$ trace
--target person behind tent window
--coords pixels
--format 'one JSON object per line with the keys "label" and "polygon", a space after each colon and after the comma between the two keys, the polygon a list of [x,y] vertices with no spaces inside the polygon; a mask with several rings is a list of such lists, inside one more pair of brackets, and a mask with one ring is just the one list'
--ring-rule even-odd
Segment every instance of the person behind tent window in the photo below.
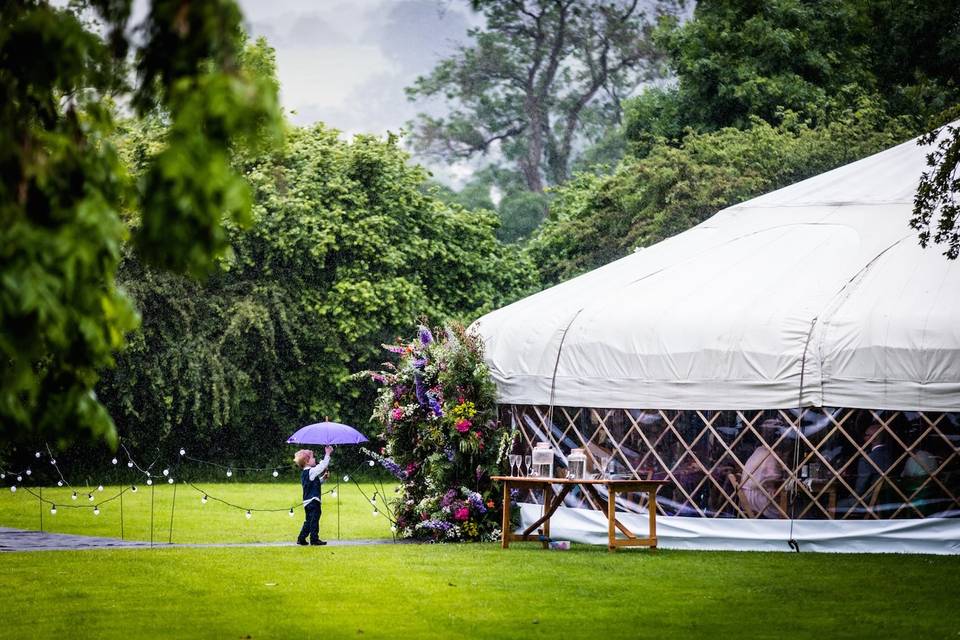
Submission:
{"label": "person behind tent window", "polygon": [[321,515],[321,485],[327,476],[327,472],[333,447],[328,445],[324,449],[325,457],[318,463],[312,450],[299,450],[294,456],[294,462],[302,470],[301,477],[303,503],[305,515],[305,519],[299,535],[296,541],[298,545],[308,545],[308,535],[310,545],[320,546],[328,544],[319,538],[319,522]]}
{"label": "person behind tent window", "polygon": [[873,423],[866,430],[864,434],[864,449],[868,455],[860,457],[857,467],[857,475],[855,487],[856,494],[862,498],[865,502],[869,502],[870,498],[868,494],[873,491],[881,473],[886,473],[892,461],[892,455],[885,436],[882,425],[878,423]]}
{"label": "person behind tent window", "polygon": [[767,419],[760,426],[762,440],[744,464],[741,482],[741,490],[744,500],[751,511],[767,518],[777,518],[783,515],[773,499],[781,483],[783,476],[782,466],[778,459],[778,452],[766,441],[774,441],[786,426],[778,419]]}

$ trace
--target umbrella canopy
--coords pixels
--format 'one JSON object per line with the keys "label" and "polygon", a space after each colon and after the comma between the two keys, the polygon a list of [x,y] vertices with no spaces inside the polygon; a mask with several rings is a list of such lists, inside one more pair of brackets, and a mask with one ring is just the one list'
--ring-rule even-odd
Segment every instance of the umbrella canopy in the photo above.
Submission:
{"label": "umbrella canopy", "polygon": [[352,427],[340,423],[323,421],[319,423],[304,426],[287,439],[287,444],[306,444],[325,445],[358,444],[369,441],[365,436]]}

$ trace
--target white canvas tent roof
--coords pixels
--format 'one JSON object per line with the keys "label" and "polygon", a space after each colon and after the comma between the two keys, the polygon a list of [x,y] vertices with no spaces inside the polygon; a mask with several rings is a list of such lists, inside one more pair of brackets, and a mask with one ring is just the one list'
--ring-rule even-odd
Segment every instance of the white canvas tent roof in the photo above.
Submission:
{"label": "white canvas tent roof", "polygon": [[814,406],[935,411],[960,409],[960,264],[946,259],[938,248],[920,249],[915,231],[908,226],[915,191],[930,149],[910,141],[875,155],[724,210],[686,232],[484,316],[474,325],[486,342],[486,358],[504,403],[616,408],[700,409],[760,409]]}

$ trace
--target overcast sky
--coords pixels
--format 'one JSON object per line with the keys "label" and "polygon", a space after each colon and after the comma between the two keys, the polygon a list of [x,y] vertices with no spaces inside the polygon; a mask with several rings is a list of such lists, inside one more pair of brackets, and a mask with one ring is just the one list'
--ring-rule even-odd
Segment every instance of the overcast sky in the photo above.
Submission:
{"label": "overcast sky", "polygon": [[321,121],[348,134],[363,132],[382,134],[389,130],[396,131],[416,114],[420,107],[407,101],[404,90],[419,75],[428,73],[439,59],[451,53],[457,44],[465,42],[467,28],[479,20],[464,0],[240,0],[251,34],[264,37],[276,50],[283,105],[296,113],[290,117],[297,125]]}

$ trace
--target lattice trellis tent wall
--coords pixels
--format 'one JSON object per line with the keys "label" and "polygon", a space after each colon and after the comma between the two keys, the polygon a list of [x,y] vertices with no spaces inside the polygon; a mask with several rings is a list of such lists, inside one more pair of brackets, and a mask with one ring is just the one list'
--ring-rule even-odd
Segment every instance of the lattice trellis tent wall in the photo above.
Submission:
{"label": "lattice trellis tent wall", "polygon": [[[958,453],[960,395],[960,261],[948,261],[936,249],[923,250],[907,224],[928,151],[913,140],[851,164],[729,208],[690,230],[481,317],[472,327],[481,335],[505,419],[520,428],[525,445],[546,438],[565,456],[573,445],[587,447],[592,457],[610,453],[626,476],[670,479],[673,486],[656,506],[666,519],[679,518],[698,535],[720,530],[725,538],[756,534],[793,538],[796,526],[839,540],[857,530],[874,540],[885,537],[940,539],[948,551],[960,552]],[[625,500],[622,509],[643,509]]]}
{"label": "lattice trellis tent wall", "polygon": [[[714,518],[885,519],[960,516],[960,414],[824,409],[765,411],[700,411],[555,408],[551,422],[549,406],[503,406],[501,419],[517,428],[522,440],[517,449],[530,449],[536,441],[549,441],[559,453],[558,468],[565,467],[565,453],[574,447],[584,447],[593,461],[610,458],[615,462],[606,469],[626,478],[670,480],[672,484],[659,495],[657,510],[660,515]],[[758,451],[769,460],[762,479],[757,469],[745,464]],[[567,506],[600,508],[586,495],[571,494]],[[640,512],[648,507],[627,497],[619,501],[619,509]]]}

